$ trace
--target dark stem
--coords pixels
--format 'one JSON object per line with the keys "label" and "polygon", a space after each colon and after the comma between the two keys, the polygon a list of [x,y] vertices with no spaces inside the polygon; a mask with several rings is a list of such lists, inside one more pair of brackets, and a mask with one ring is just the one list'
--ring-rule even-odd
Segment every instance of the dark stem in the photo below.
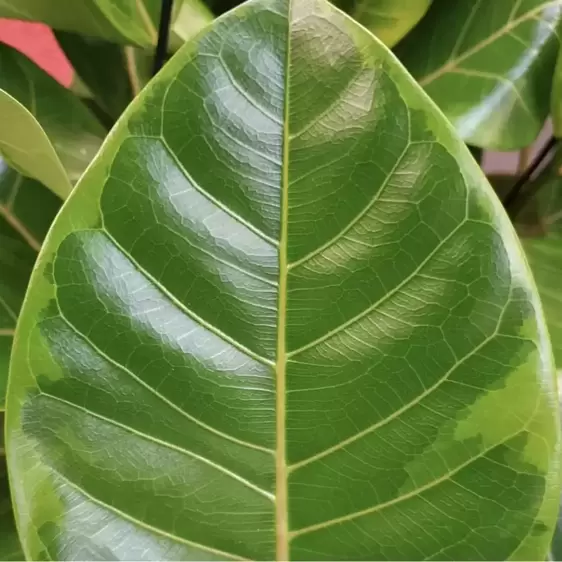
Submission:
{"label": "dark stem", "polygon": [[[551,137],[538,154],[530,165],[515,183],[504,199],[503,203],[505,208],[513,218],[522,207],[522,203],[518,198],[523,188],[548,156],[552,150],[556,146],[557,140],[555,137]],[[526,192],[523,200],[527,200],[531,194]],[[517,205],[514,204],[517,200]]]}
{"label": "dark stem", "polygon": [[153,76],[162,68],[166,60],[169,40],[170,27],[172,14],[173,0],[162,0],[161,14],[160,19],[158,35],[158,40],[154,57],[153,66]]}

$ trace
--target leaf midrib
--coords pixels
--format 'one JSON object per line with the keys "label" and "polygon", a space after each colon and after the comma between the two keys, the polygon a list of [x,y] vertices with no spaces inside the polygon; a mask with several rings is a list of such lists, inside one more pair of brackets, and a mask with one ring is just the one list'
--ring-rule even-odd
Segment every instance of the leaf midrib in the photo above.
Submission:
{"label": "leaf midrib", "polygon": [[283,139],[282,162],[281,208],[279,252],[278,313],[277,338],[277,347],[275,371],[276,383],[276,459],[275,518],[276,540],[276,559],[280,561],[289,560],[288,499],[287,479],[288,475],[286,449],[286,364],[287,360],[286,343],[287,286],[288,268],[288,196],[289,174],[289,108],[290,56],[291,20],[292,2],[289,0],[287,18],[287,35],[285,61],[284,100],[282,130]]}

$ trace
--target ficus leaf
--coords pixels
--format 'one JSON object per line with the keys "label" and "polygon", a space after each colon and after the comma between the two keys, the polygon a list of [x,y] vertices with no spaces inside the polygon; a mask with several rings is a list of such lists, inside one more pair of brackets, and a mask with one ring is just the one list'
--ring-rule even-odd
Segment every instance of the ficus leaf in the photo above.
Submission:
{"label": "ficus leaf", "polygon": [[[57,82],[25,56],[7,45],[0,44],[0,90],[5,92],[1,99],[0,147],[5,156],[25,174],[39,179],[62,198],[66,197],[77,180],[96,153],[105,135],[105,130],[77,97]],[[61,169],[61,163],[66,173],[66,181]],[[51,148],[56,152],[56,159]]]}
{"label": "ficus leaf", "polygon": [[5,161],[0,160],[0,410],[4,410],[4,403],[10,354],[15,327],[30,275],[43,239],[60,205],[60,200],[35,180],[24,177],[7,166]]}
{"label": "ficus leaf", "polygon": [[539,133],[549,112],[549,100],[554,68],[559,45],[558,29],[562,15],[562,2],[558,0],[515,0],[485,1],[463,0],[452,2],[448,0],[435,0],[425,18],[397,48],[397,53],[406,66],[455,126],[463,139],[470,144],[488,149],[509,150],[523,148],[532,143]]}
{"label": "ficus leaf", "polygon": [[534,286],[512,226],[467,148],[394,56],[364,28],[323,0],[253,0],[222,17],[186,45],[132,103],[56,219],[36,266],[18,327],[7,405],[7,449],[21,540],[33,559],[431,559],[543,559],[548,550],[558,499],[558,423],[551,353]]}
{"label": "ficus leaf", "polygon": [[559,52],[553,80],[553,86],[551,98],[551,108],[553,131],[554,135],[559,138],[562,136],[562,48]]}
{"label": "ficus leaf", "polygon": [[5,463],[5,459],[0,451],[0,561],[16,561],[23,560],[24,556],[20,545],[16,528],[14,522],[14,518],[11,504],[7,474]]}
{"label": "ficus leaf", "polygon": [[397,43],[414,27],[428,10],[432,0],[334,0],[334,4],[345,11],[357,21],[366,27],[390,48]]}

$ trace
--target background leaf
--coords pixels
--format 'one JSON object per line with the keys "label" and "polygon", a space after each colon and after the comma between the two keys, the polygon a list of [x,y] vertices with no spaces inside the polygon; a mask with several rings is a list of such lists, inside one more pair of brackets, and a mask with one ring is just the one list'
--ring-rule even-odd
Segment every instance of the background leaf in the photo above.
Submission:
{"label": "background leaf", "polygon": [[32,176],[41,181],[62,199],[66,198],[72,190],[72,185],[61,162],[47,135],[33,115],[13,97],[4,91],[0,89],[0,152],[10,165],[28,176]]}
{"label": "background leaf", "polygon": [[[20,544],[15,525],[11,503],[5,458],[3,454],[3,433],[0,432],[0,561],[17,561],[25,559]],[[3,428],[3,413],[0,413],[0,428]]]}
{"label": "background leaf", "polygon": [[134,48],[120,45],[67,32],[57,32],[55,37],[80,78],[101,108],[115,121],[121,114],[134,97],[133,83],[137,94],[143,85],[138,75],[134,58]]}
{"label": "background leaf", "polygon": [[[98,150],[106,132],[90,112],[73,93],[62,86],[25,56],[7,45],[0,44],[0,88],[18,100],[37,120],[47,135],[66,171],[71,184],[77,180]],[[2,128],[0,136],[16,133]],[[11,114],[3,114],[3,119],[12,119]],[[38,177],[38,171],[31,174]]]}
{"label": "background leaf", "polygon": [[[143,47],[155,46],[157,41],[157,31],[159,19],[161,0],[0,0],[0,17],[43,22],[57,30],[67,31],[122,44],[131,44]],[[175,0],[175,16],[181,11],[189,10],[193,18],[193,25],[207,23],[206,17],[208,11],[200,0]],[[180,35],[187,22],[185,18],[179,31]]]}
{"label": "background leaf", "polygon": [[553,134],[558,137],[562,137],[562,49],[560,49],[558,58],[554,74],[553,89],[551,99],[551,108],[553,128]]}
{"label": "background leaf", "polygon": [[179,53],[129,107],[57,218],[35,270],[18,328],[7,412],[7,450],[22,541],[32,558],[71,559],[490,559],[544,559],[549,548],[558,498],[558,423],[551,354],[534,287],[512,227],[464,143],[390,53],[363,28],[324,1],[310,0],[289,0],[262,0],[248,3],[220,19]]}
{"label": "background leaf", "polygon": [[357,21],[367,28],[389,47],[393,46],[409,32],[419,21],[429,8],[432,0],[334,0],[334,4],[345,11]]}
{"label": "background leaf", "polygon": [[27,178],[8,168],[5,162],[0,159],[0,410],[3,409],[7,381],[10,352],[16,323],[32,269],[42,241],[60,205],[59,199],[43,186],[34,180]]}
{"label": "background leaf", "polygon": [[488,149],[509,150],[526,147],[534,141],[541,129],[549,111],[549,101],[553,72],[559,45],[557,33],[562,13],[562,3],[558,0],[504,0],[500,1],[448,0],[435,0],[427,14],[421,22],[397,48],[397,53],[408,69],[453,123],[464,140],[468,143]]}

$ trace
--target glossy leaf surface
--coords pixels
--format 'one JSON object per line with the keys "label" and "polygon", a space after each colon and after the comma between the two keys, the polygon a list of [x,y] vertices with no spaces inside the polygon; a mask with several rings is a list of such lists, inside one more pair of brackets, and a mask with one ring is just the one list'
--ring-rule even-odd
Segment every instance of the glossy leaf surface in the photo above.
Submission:
{"label": "glossy leaf surface", "polygon": [[397,53],[409,70],[452,122],[463,139],[468,143],[488,149],[508,150],[526,147],[537,137],[549,112],[549,103],[553,72],[559,45],[557,33],[562,13],[562,2],[558,0],[503,0],[499,1],[449,0],[435,0],[426,16],[398,48]]}
{"label": "glossy leaf surface", "polygon": [[[62,164],[71,183],[75,182],[96,153],[105,135],[105,130],[76,96],[57,82],[25,56],[7,45],[0,44],[0,89],[6,92],[26,108],[40,124],[53,146]],[[9,141],[14,135],[24,139],[29,128],[23,129],[24,123],[15,112],[2,112],[2,123],[6,125],[0,130],[0,138]],[[29,133],[28,142],[30,165],[35,161],[38,169],[25,168],[26,174],[44,179],[44,161],[36,159],[35,154],[40,151],[36,137]],[[67,183],[65,194],[63,188],[57,189],[49,184],[50,188],[61,196],[66,195],[70,188]]]}
{"label": "glossy leaf surface", "polygon": [[343,10],[368,29],[388,46],[393,46],[401,39],[416,25],[426,12],[433,0],[334,0],[334,4]]}
{"label": "glossy leaf surface", "polygon": [[20,532],[26,551],[35,559],[465,559],[543,559],[549,546],[558,499],[558,423],[551,354],[533,285],[512,227],[464,144],[392,55],[370,33],[328,3],[318,0],[259,0],[240,6],[187,45],[132,104],[59,215],[36,269],[19,324],[8,399],[8,455]]}
{"label": "glossy leaf surface", "polygon": [[[558,561],[562,561],[562,497],[561,497],[559,514],[550,551],[549,560]],[[561,390],[562,386],[562,370],[558,370],[558,386],[559,398],[562,407],[562,394]]]}
{"label": "glossy leaf surface", "polygon": [[4,408],[4,403],[8,372],[10,353],[16,323],[35,260],[42,241],[60,205],[59,199],[43,186],[34,180],[24,177],[8,167],[4,161],[0,160],[0,410]]}

